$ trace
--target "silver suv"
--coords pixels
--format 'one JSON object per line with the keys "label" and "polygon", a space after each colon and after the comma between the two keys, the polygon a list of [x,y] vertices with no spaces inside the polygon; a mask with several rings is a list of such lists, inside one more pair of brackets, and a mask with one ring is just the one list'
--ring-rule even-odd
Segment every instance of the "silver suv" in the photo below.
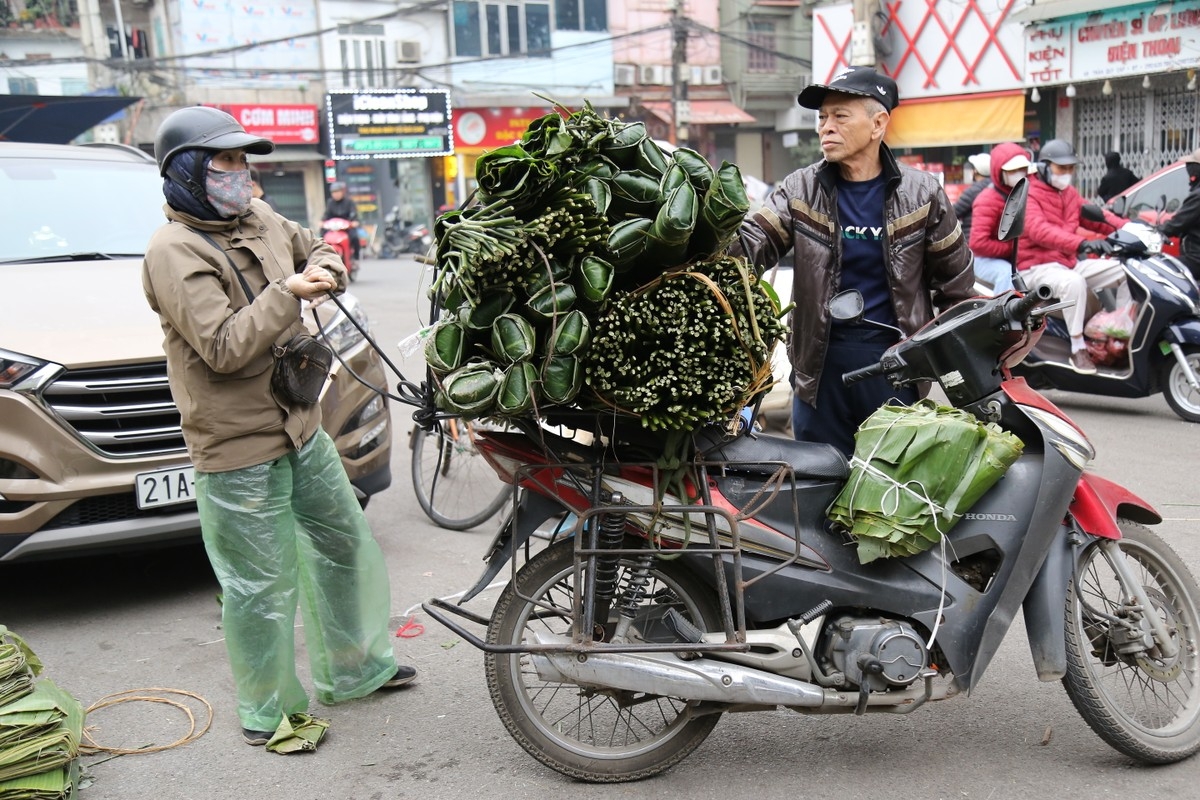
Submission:
{"label": "silver suv", "polygon": [[[199,530],[192,485],[193,476],[168,384],[160,323],[145,301],[141,284],[141,257],[152,232],[164,222],[161,180],[154,160],[139,150],[121,146],[59,146],[0,142],[0,280],[5,286],[0,314],[0,561],[81,554],[96,550],[194,538]],[[352,378],[338,363],[322,398],[324,426],[335,441],[361,502],[390,485],[391,427],[387,400]],[[328,302],[319,309],[329,340],[349,366],[373,386],[386,386],[382,363],[347,316]],[[342,304],[367,329],[365,314],[353,296],[344,295]]]}

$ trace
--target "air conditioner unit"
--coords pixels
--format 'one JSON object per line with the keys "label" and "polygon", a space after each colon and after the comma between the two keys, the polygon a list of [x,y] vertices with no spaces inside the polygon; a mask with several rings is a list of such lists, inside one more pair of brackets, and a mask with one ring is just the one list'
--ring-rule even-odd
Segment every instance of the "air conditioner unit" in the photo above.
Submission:
{"label": "air conditioner unit", "polygon": [[636,66],[631,64],[614,64],[614,85],[623,86],[632,85],[636,83],[637,71]]}
{"label": "air conditioner unit", "polygon": [[703,69],[702,83],[708,85],[720,85],[723,81],[723,74],[721,65],[705,65]]}
{"label": "air conditioner unit", "polygon": [[421,59],[421,42],[417,40],[398,40],[396,43],[396,61],[399,63],[418,63]]}
{"label": "air conditioner unit", "polygon": [[638,65],[638,83],[646,85],[669,85],[669,73],[668,68],[662,65]]}
{"label": "air conditioner unit", "polygon": [[706,67],[701,65],[691,65],[686,74],[688,82],[693,85],[698,85],[702,84]]}

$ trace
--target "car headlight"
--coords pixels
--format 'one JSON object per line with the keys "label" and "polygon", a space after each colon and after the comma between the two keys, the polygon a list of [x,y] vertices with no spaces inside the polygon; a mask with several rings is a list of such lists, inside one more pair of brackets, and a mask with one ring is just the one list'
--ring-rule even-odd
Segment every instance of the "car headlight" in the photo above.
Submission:
{"label": "car headlight", "polygon": [[32,376],[36,374],[46,363],[42,361],[5,350],[0,350],[0,389],[17,389]]}
{"label": "car headlight", "polygon": [[355,325],[354,320],[365,330],[369,329],[369,321],[365,311],[357,299],[350,295],[343,295],[340,299],[343,307],[349,312],[350,317],[340,309],[335,317],[324,328],[326,342],[337,352],[342,353],[358,345],[365,337]]}

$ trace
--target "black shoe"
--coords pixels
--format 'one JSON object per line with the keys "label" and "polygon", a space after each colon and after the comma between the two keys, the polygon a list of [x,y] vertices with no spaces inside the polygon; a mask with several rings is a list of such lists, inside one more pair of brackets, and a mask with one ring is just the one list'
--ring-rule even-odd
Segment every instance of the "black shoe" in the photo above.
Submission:
{"label": "black shoe", "polygon": [[413,667],[407,666],[398,666],[398,667],[392,678],[382,684],[380,688],[387,689],[398,688],[406,685],[414,681],[417,675],[416,671]]}
{"label": "black shoe", "polygon": [[245,743],[251,746],[265,746],[274,735],[274,731],[259,731],[243,728],[242,732]]}

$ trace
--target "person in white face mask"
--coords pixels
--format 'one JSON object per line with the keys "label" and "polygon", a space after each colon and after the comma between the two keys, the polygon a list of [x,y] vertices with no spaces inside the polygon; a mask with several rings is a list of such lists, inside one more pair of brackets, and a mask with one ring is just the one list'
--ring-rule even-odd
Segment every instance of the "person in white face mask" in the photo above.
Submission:
{"label": "person in white face mask", "polygon": [[169,114],[155,137],[155,153],[164,182],[166,220],[147,244],[142,271],[143,292],[160,319],[170,388],[181,417],[182,432],[194,469],[198,516],[206,552],[222,590],[222,628],[236,689],[236,706],[244,743],[261,747],[309,706],[309,693],[296,672],[295,631],[297,608],[302,612],[312,683],[318,702],[332,704],[409,684],[416,678],[415,668],[397,665],[391,645],[389,577],[385,563],[330,436],[323,430],[320,403],[303,403],[278,391],[272,378],[276,349],[304,330],[301,304],[346,289],[347,275],[339,255],[315,233],[275,213],[263,200],[253,199],[247,154],[269,154],[274,143],[248,133],[229,113],[197,105]]}
{"label": "person in white face mask", "polygon": [[974,256],[974,266],[976,278],[990,285],[994,295],[1013,288],[1012,271],[1013,243],[998,240],[998,228],[1004,205],[1010,193],[1020,180],[1027,177],[1031,168],[1029,154],[1022,145],[1010,142],[995,145],[990,154],[990,180],[988,188],[979,194],[973,204],[972,216],[974,220],[969,236],[970,248]]}
{"label": "person in white face mask", "polygon": [[1073,146],[1064,140],[1054,139],[1045,143],[1039,152],[1036,174],[1032,176],[1023,233],[1018,250],[1018,267],[1030,288],[1046,284],[1062,301],[1073,301],[1074,305],[1063,311],[1072,343],[1072,365],[1080,373],[1094,373],[1097,368],[1087,352],[1083,332],[1086,320],[1089,291],[1115,287],[1118,307],[1128,306],[1131,299],[1120,262],[1105,258],[1111,252],[1103,238],[1091,238],[1080,233],[1081,228],[1104,236],[1118,228],[1127,221],[1105,210],[1103,222],[1082,219],[1080,212],[1084,202],[1072,183],[1078,159]]}

